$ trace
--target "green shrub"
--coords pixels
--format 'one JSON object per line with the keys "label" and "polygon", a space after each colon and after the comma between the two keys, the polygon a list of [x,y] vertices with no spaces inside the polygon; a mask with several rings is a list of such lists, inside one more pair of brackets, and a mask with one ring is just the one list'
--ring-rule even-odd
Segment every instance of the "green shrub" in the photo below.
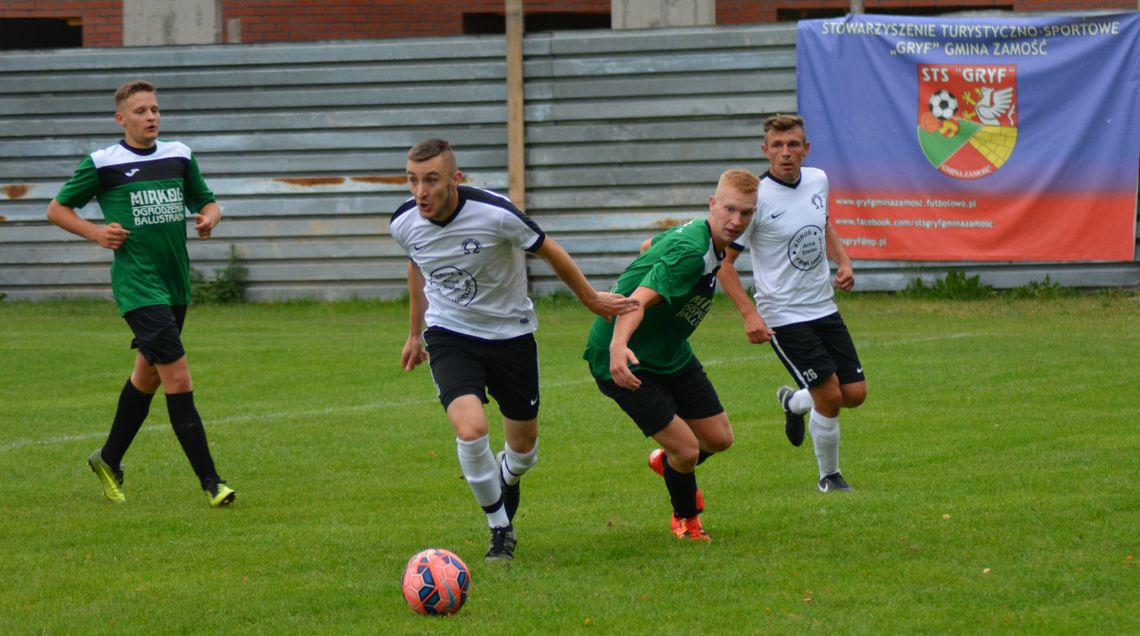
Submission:
{"label": "green shrub", "polygon": [[249,285],[248,278],[248,269],[238,259],[235,245],[231,245],[229,259],[227,265],[214,271],[214,279],[210,282],[199,270],[191,269],[191,292],[192,302],[196,304],[231,304],[243,302],[245,292]]}
{"label": "green shrub", "polygon": [[1074,289],[1065,287],[1053,281],[1047,274],[1042,281],[1031,281],[1025,285],[1008,290],[1009,297],[1016,299],[1053,299],[1073,296],[1077,293]]}
{"label": "green shrub", "polygon": [[950,270],[943,279],[937,280],[931,286],[927,286],[921,278],[914,278],[904,291],[903,295],[923,298],[957,300],[974,300],[995,297],[995,292],[992,286],[981,284],[979,275],[967,276],[963,270]]}

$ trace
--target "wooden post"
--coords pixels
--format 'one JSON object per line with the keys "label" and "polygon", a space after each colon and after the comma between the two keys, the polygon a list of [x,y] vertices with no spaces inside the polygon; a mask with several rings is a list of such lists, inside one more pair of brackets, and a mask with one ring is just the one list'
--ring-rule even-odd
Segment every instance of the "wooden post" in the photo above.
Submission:
{"label": "wooden post", "polygon": [[508,113],[507,127],[508,139],[508,170],[509,198],[519,208],[525,211],[525,133],[524,100],[523,37],[524,25],[523,0],[505,0],[506,34],[507,99]]}

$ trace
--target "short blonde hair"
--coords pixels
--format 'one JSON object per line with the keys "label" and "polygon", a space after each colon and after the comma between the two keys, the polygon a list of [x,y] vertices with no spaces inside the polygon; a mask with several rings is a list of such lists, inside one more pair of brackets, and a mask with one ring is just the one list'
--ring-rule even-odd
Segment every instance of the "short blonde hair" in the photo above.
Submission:
{"label": "short blonde hair", "polygon": [[155,93],[156,89],[155,85],[148,81],[139,79],[141,80],[131,80],[121,85],[114,94],[115,106],[117,112],[127,100],[134,94],[140,92],[146,92]]}
{"label": "short blonde hair", "polygon": [[783,114],[777,114],[767,118],[763,124],[763,129],[765,133],[773,131],[779,132],[783,132],[797,128],[805,131],[805,123],[803,118],[797,115]]}
{"label": "short blonde hair", "polygon": [[753,194],[758,190],[759,178],[748,170],[735,168],[724,171],[721,175],[718,182],[717,190],[727,187],[731,187],[743,194]]}

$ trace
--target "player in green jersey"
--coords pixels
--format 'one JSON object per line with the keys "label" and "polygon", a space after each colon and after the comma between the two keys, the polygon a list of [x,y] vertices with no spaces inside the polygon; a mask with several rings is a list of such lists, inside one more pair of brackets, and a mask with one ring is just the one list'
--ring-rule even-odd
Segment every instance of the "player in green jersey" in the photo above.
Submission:
{"label": "player in green jersey", "polygon": [[591,327],[584,356],[602,393],[616,401],[647,437],[651,437],[662,447],[650,453],[649,466],[664,478],[673,509],[670,527],[677,539],[709,541],[698,516],[703,510],[703,498],[697,486],[694,468],[712,454],[728,449],[733,441],[732,428],[715,391],[687,340],[709,311],[716,285],[716,273],[728,245],[742,234],[756,210],[758,177],[745,170],[736,169],[724,171],[710,200],[707,218],[673,228],[642,244],[642,253],[621,275],[612,290],[639,301],[639,308],[610,322],[597,318]]}
{"label": "player in green jersey", "polygon": [[[217,474],[194,398],[189,367],[180,337],[190,299],[189,261],[186,248],[186,209],[194,211],[194,229],[201,240],[209,239],[222,214],[189,148],[180,142],[158,140],[160,114],[154,85],[140,79],[123,84],[115,93],[115,119],[125,132],[120,143],[87,155],[48,207],[47,218],[59,227],[114,251],[110,285],[119,310],[135,335],[131,346],[138,349],[132,374],[120,393],[117,410],[105,445],[88,456],[88,464],[100,479],[107,499],[124,502],[120,461],[147,417],[154,393],[163,386],[172,427],[213,508],[233,503],[236,493]],[[94,198],[99,202],[105,224],[92,223],[74,212]]]}

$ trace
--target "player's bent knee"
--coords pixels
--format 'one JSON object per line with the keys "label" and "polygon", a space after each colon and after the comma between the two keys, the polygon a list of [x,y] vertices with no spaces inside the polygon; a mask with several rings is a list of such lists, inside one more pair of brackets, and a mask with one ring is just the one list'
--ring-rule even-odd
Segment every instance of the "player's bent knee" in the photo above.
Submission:
{"label": "player's bent knee", "polygon": [[842,406],[845,408],[852,408],[860,406],[865,402],[867,395],[866,385],[863,383],[842,386]]}
{"label": "player's bent knee", "polygon": [[710,439],[705,439],[706,450],[710,452],[717,453],[728,450],[734,444],[734,438],[730,430],[722,435],[716,436]]}
{"label": "player's bent knee", "polygon": [[666,451],[667,460],[674,470],[681,472],[692,472],[696,465],[699,455],[700,448],[695,445],[694,446],[670,450]]}
{"label": "player's bent knee", "polygon": [[815,410],[830,417],[834,415],[842,405],[844,401],[844,396],[843,391],[833,375],[830,380],[818,386],[812,387],[810,391],[812,397]]}
{"label": "player's bent knee", "polygon": [[842,396],[837,393],[833,396],[830,395],[823,398],[817,398],[814,402],[814,407],[815,411],[829,417],[834,417],[838,412],[843,403]]}
{"label": "player's bent knee", "polygon": [[464,429],[455,428],[456,438],[464,442],[472,442],[488,435],[487,431],[485,429],[481,431],[477,429],[464,428]]}

